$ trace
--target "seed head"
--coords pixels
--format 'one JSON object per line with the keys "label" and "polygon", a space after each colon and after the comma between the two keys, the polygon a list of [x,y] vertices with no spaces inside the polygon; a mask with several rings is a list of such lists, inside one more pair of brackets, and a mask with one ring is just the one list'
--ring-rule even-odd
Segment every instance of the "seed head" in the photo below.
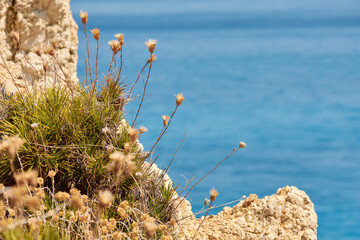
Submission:
{"label": "seed head", "polygon": [[107,166],[107,168],[110,172],[111,171],[118,177],[122,174],[123,170],[123,167],[126,159],[126,155],[121,152],[115,152],[109,155],[110,160],[111,160]]}
{"label": "seed head", "polygon": [[37,180],[37,184],[42,185],[44,184],[44,179],[42,177],[38,177]]}
{"label": "seed head", "polygon": [[130,139],[132,142],[136,142],[135,141],[137,138],[139,134],[139,130],[134,128],[132,128],[130,127],[128,131]]}
{"label": "seed head", "polygon": [[81,194],[72,194],[70,200],[71,207],[72,206],[76,207],[74,208],[82,209],[84,207],[83,200],[81,196]]}
{"label": "seed head", "polygon": [[80,16],[81,20],[84,25],[87,23],[88,17],[88,13],[86,12],[80,11]]}
{"label": "seed head", "polygon": [[89,31],[92,33],[95,40],[99,40],[100,36],[100,30],[96,28],[93,29]]}
{"label": "seed head", "polygon": [[124,43],[124,33],[118,33],[120,34],[115,34],[114,37],[116,37],[121,45],[125,44]]}
{"label": "seed head", "polygon": [[245,148],[247,146],[245,142],[240,142],[239,144],[239,148]]}
{"label": "seed head", "polygon": [[141,127],[140,125],[139,130],[141,134],[143,133],[146,133],[148,130],[146,127],[142,126]]}
{"label": "seed head", "polygon": [[166,115],[162,115],[163,123],[164,127],[167,125],[170,118],[170,117]]}
{"label": "seed head", "polygon": [[170,218],[170,222],[169,220],[168,224],[170,227],[174,227],[176,223],[176,220],[172,218],[171,220]]}
{"label": "seed head", "polygon": [[128,215],[125,209],[124,209],[120,207],[117,208],[117,213],[119,214],[120,218],[125,219],[129,216]]}
{"label": "seed head", "polygon": [[157,44],[157,40],[151,39],[150,39],[144,44],[146,44],[148,48],[150,53],[153,54],[154,51]]}
{"label": "seed head", "polygon": [[51,39],[51,41],[50,41],[52,46],[53,46],[54,49],[57,49],[58,47],[58,41],[55,39]]}
{"label": "seed head", "polygon": [[213,188],[210,192],[210,201],[213,202],[214,202],[219,194],[218,191],[217,191],[214,189]]}
{"label": "seed head", "polygon": [[106,190],[104,191],[100,191],[99,194],[99,207],[100,209],[109,208],[111,205],[114,199],[114,197],[112,193],[110,191]]}
{"label": "seed head", "polygon": [[10,37],[11,37],[18,43],[20,39],[19,33],[15,31],[11,31],[10,33]]}
{"label": "seed head", "polygon": [[29,170],[31,171],[18,173],[14,175],[15,180],[18,186],[27,186],[25,185],[36,187],[37,183],[37,172],[33,170]]}
{"label": "seed head", "polygon": [[49,66],[47,62],[44,62],[43,65],[43,69],[46,73],[49,69]]}
{"label": "seed head", "polygon": [[48,45],[44,51],[45,53],[51,56],[54,56],[55,54],[55,50],[53,46],[54,45]]}
{"label": "seed head", "polygon": [[54,178],[57,172],[56,172],[52,170],[50,171],[49,171],[48,175],[50,178]]}
{"label": "seed head", "polygon": [[40,199],[36,196],[27,196],[25,199],[25,205],[28,206],[31,211],[34,211],[39,208],[40,204],[41,204]]}
{"label": "seed head", "polygon": [[145,222],[144,225],[145,231],[147,238],[151,238],[155,233],[158,228],[157,224],[153,222]]}
{"label": "seed head", "polygon": [[111,132],[110,127],[109,129],[106,125],[106,127],[102,128],[101,133],[102,133],[106,135],[111,134]]}
{"label": "seed head", "polygon": [[70,194],[66,192],[57,192],[55,195],[56,199],[57,199],[61,202],[70,198]]}
{"label": "seed head", "polygon": [[125,143],[124,147],[124,151],[127,155],[130,151],[131,149],[131,144],[127,142],[128,143]]}
{"label": "seed head", "polygon": [[204,206],[208,205],[210,201],[210,200],[206,198],[204,201]]}
{"label": "seed head", "polygon": [[126,167],[127,167],[125,171],[126,176],[130,176],[136,169],[136,164],[133,160],[132,158],[128,157],[127,156],[125,163],[126,163]]}
{"label": "seed head", "polygon": [[14,136],[6,138],[0,144],[0,150],[4,149],[9,157],[12,158],[14,158],[16,153],[25,142],[25,140],[17,136]]}
{"label": "seed head", "polygon": [[32,129],[35,129],[33,130],[38,129],[39,125],[39,123],[34,123],[30,125]]}
{"label": "seed head", "polygon": [[34,52],[37,56],[41,57],[42,54],[40,46],[36,47],[34,50]]}
{"label": "seed head", "polygon": [[119,53],[117,52],[120,51],[122,46],[119,41],[113,40],[109,41],[108,44],[109,44],[111,49],[113,52],[113,54]]}
{"label": "seed head", "polygon": [[149,59],[148,58],[148,63],[151,63],[156,60],[156,55],[154,54],[153,53]]}
{"label": "seed head", "polygon": [[176,96],[176,105],[179,106],[181,105],[184,99],[184,97],[182,93],[178,94]]}

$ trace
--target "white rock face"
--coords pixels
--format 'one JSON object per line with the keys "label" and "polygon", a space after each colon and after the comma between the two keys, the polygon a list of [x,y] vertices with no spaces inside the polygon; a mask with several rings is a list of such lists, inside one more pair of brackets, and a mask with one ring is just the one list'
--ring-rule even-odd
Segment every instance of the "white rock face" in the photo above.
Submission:
{"label": "white rock face", "polygon": [[[205,219],[196,235],[195,239],[228,239],[226,240],[244,239],[249,240],[253,239],[276,240],[274,239],[283,240],[289,239],[296,240],[312,240],[317,239],[317,216],[314,209],[314,205],[305,192],[293,187],[288,186],[283,188],[278,189],[276,194],[259,199],[255,194],[251,194],[244,200],[232,208],[226,207],[218,214],[209,216]],[[187,213],[177,218],[180,228],[178,231],[180,239],[186,239],[184,235],[186,235],[188,239],[192,239],[202,219],[196,219],[191,212],[191,206],[188,201],[184,201],[179,211]]]}
{"label": "white rock face", "polygon": [[[0,47],[1,51],[0,68],[0,75],[9,75],[6,65],[11,66],[14,62],[23,75],[14,77],[16,81],[22,81],[29,85],[34,82],[37,84],[49,84],[53,82],[64,83],[65,79],[74,83],[78,81],[76,75],[77,53],[77,47],[78,43],[77,34],[78,27],[71,14],[69,0],[2,0],[0,3]],[[55,58],[44,52],[47,47],[51,45],[53,39],[57,44],[55,51]],[[3,78],[0,81],[5,85],[6,89],[14,89],[13,79]],[[20,39],[19,44],[9,36],[11,31],[15,31],[19,33]],[[43,51],[41,57],[34,53],[36,48],[40,48]],[[48,63],[48,67],[45,78],[44,63]]]}

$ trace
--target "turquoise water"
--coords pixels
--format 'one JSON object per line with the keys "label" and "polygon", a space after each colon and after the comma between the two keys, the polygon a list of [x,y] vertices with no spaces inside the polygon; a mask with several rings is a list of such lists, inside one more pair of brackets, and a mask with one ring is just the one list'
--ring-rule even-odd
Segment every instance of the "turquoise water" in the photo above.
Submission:
{"label": "turquoise water", "polygon": [[[181,92],[185,95],[186,99],[174,119],[168,133],[161,142],[156,152],[160,156],[157,162],[161,167],[166,167],[186,131],[185,142],[176,157],[170,172],[171,178],[182,186],[194,176],[197,181],[242,141],[249,145],[226,161],[213,173],[194,189],[190,196],[194,212],[199,210],[210,189],[214,186],[220,193],[217,201],[218,205],[238,199],[243,195],[255,193],[261,197],[275,193],[277,188],[292,184],[305,191],[314,203],[318,218],[318,239],[360,239],[360,132],[360,18],[356,1],[318,1],[319,5],[306,1],[301,4],[278,1],[273,5],[242,1],[231,1],[231,5],[212,0],[213,5],[208,6],[206,2],[189,3],[190,1],[166,3],[155,1],[153,5],[145,7],[139,3],[127,3],[123,9],[120,2],[113,2],[110,8],[99,8],[100,4],[73,0],[73,11],[77,13],[81,9],[89,11],[89,26],[101,28],[101,69],[107,69],[111,55],[107,43],[115,33],[125,32],[124,67],[124,80],[132,82],[149,55],[144,42],[151,37],[158,40],[156,51],[159,60],[154,64],[145,104],[139,122],[150,129],[141,139],[146,149],[150,148],[162,126],[161,115],[171,113],[175,103],[175,94]],[[80,30],[79,62],[78,67],[80,80],[84,77],[84,37]],[[128,118],[132,119],[136,110],[137,99],[128,108]],[[79,24],[79,17],[75,13],[75,18]],[[328,3],[324,8],[320,3]],[[220,208],[211,213],[219,212]]]}

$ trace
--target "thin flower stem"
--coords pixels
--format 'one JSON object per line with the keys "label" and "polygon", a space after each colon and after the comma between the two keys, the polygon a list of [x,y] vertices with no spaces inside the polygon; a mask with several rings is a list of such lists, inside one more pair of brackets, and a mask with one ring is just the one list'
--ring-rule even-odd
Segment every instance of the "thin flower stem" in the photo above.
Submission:
{"label": "thin flower stem", "polygon": [[127,98],[129,99],[134,88],[138,81],[144,70],[148,64],[148,61],[142,68],[139,74],[138,75],[137,79],[136,79],[131,88],[128,94]]}
{"label": "thin flower stem", "polygon": [[209,211],[211,208],[213,202],[210,202],[209,208],[208,209],[205,215],[204,216],[203,220],[202,220],[192,238],[192,240],[194,240],[196,235],[199,230],[201,226],[204,222],[209,212]]}
{"label": "thin flower stem", "polygon": [[186,194],[180,201],[176,207],[173,209],[177,209],[179,206],[189,194],[196,185],[198,184],[205,178],[215,170],[220,164],[226,160],[240,149],[241,148],[237,148],[237,149],[232,150],[232,152],[226,157],[222,160],[210,171],[194,184],[189,190]]}
{"label": "thin flower stem", "polygon": [[92,91],[94,94],[96,86],[98,79],[98,63],[99,47],[99,40],[97,40],[97,44],[96,57],[96,77],[93,84],[92,85]]}
{"label": "thin flower stem", "polygon": [[147,77],[143,90],[142,98],[141,98],[137,112],[135,117],[132,123],[132,127],[134,127],[135,123],[141,109],[144,99],[146,92],[147,85],[149,81],[151,69],[152,67],[152,63],[150,63],[150,64]]}
{"label": "thin flower stem", "polygon": [[88,70],[91,83],[93,83],[93,81],[91,71],[91,59],[89,46],[89,42],[86,29],[86,24],[84,24],[84,32],[86,39],[86,45],[88,57]]}

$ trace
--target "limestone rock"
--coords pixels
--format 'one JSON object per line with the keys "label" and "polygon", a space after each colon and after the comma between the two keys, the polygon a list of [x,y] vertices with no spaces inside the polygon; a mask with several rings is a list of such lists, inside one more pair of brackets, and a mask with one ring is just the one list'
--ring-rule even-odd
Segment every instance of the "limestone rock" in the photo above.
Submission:
{"label": "limestone rock", "polygon": [[[288,186],[277,190],[277,195],[267,196],[262,199],[258,199],[256,195],[252,194],[232,208],[226,207],[219,214],[206,217],[196,235],[196,239],[225,239],[229,240],[234,239],[257,239],[272,240],[279,239],[310,240],[317,239],[317,216],[314,209],[314,205],[305,192],[293,187]],[[182,217],[175,220],[177,220],[181,229],[177,230],[181,239],[185,239],[185,235],[191,240],[203,218],[197,220],[191,212],[191,206],[187,206],[185,202],[183,206],[188,209],[182,211],[186,211],[187,218]]]}
{"label": "limestone rock", "polygon": [[[78,43],[77,34],[78,27],[73,18],[71,13],[69,0],[4,0],[0,2],[0,40],[1,56],[0,63],[3,67],[6,65],[12,66],[14,62],[22,72],[21,81],[25,80],[25,84],[30,85],[35,81],[38,84],[49,84],[54,82],[63,83],[66,81],[74,83],[78,81],[76,75],[77,53],[77,47]],[[55,52],[55,58],[44,52],[53,42],[56,47]],[[0,82],[10,88],[14,80],[7,78],[1,78]],[[20,37],[19,43],[15,41],[9,36],[11,31],[18,32]],[[42,50],[41,57],[34,53],[37,48]],[[45,62],[48,66],[47,71],[43,71]],[[8,74],[3,72],[2,75]]]}

